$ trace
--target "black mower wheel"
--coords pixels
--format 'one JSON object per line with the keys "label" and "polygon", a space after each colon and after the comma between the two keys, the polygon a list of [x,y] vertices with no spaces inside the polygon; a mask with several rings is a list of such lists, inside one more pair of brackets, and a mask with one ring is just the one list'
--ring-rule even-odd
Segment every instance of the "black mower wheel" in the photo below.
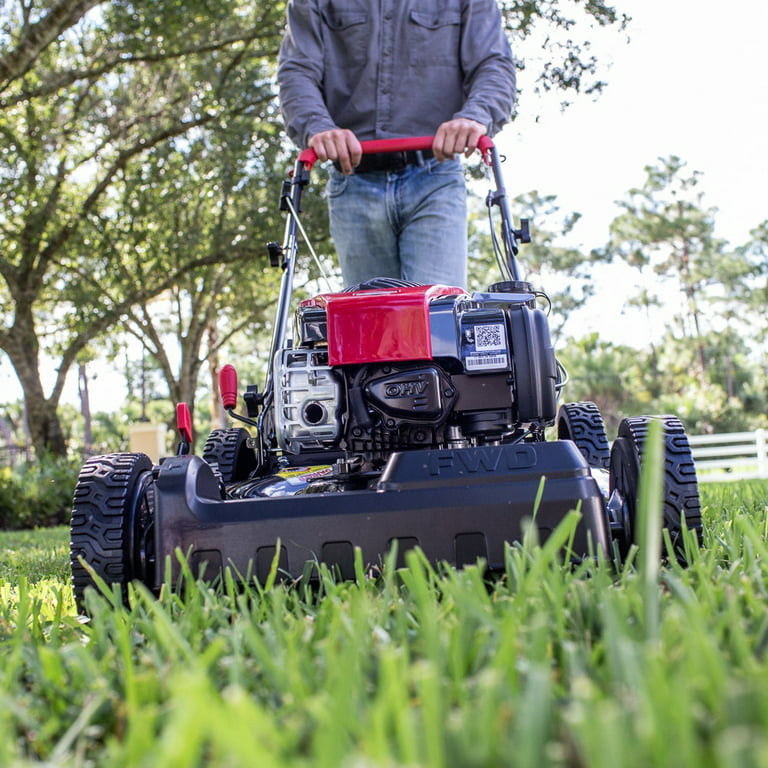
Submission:
{"label": "black mower wheel", "polygon": [[625,418],[620,422],[617,437],[611,449],[609,487],[612,495],[615,490],[623,503],[623,515],[624,541],[619,541],[622,557],[626,555],[632,542],[637,541],[637,505],[640,475],[646,452],[646,441],[651,422],[661,419],[663,427],[664,457],[663,524],[668,531],[679,558],[682,554],[682,532],[683,524],[701,540],[702,526],[700,500],[694,462],[685,429],[677,417],[670,415]]}
{"label": "black mower wheel", "polygon": [[248,447],[247,442],[250,436],[245,428],[214,429],[209,435],[203,449],[203,459],[213,467],[217,469],[223,483],[227,484],[248,479],[251,473],[257,466],[257,460],[254,450]]}
{"label": "black mower wheel", "polygon": [[586,460],[590,467],[608,469],[610,464],[610,448],[604,423],[600,411],[595,403],[587,401],[561,403],[557,418],[557,433],[558,439],[564,439],[573,441]]}
{"label": "black mower wheel", "polygon": [[117,453],[89,458],[81,469],[75,489],[71,523],[70,558],[74,596],[78,609],[83,610],[86,590],[97,585],[91,572],[108,584],[120,584],[124,602],[127,598],[127,585],[134,580],[140,581],[153,589],[155,585],[154,490],[152,474],[152,461],[143,453]]}

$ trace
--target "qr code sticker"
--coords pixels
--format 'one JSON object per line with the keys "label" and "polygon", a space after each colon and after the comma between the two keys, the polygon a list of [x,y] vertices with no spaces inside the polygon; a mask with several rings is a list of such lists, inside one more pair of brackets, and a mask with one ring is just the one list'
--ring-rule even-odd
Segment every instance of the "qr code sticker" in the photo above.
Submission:
{"label": "qr code sticker", "polygon": [[475,326],[475,346],[476,350],[496,350],[505,348],[504,324],[493,324],[491,325],[479,325]]}

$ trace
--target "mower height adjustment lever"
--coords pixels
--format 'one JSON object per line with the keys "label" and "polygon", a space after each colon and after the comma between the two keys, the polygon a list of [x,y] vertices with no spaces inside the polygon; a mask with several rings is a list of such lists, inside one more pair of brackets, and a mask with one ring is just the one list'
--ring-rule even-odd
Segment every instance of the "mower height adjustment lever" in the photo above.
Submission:
{"label": "mower height adjustment lever", "polygon": [[531,239],[529,223],[529,219],[525,218],[520,218],[520,228],[512,231],[516,239],[521,243],[530,243]]}
{"label": "mower height adjustment lever", "polygon": [[[237,372],[232,364],[226,364],[219,370],[219,383],[221,402],[224,409],[231,417],[253,426],[258,426],[258,423],[251,418],[236,413],[234,409],[237,404],[238,394]],[[250,417],[255,401],[259,399],[259,394],[251,392],[250,398],[246,400],[247,409]],[[260,399],[263,401],[263,394]]]}
{"label": "mower height adjustment lever", "polygon": [[282,266],[284,258],[284,248],[279,242],[273,241],[267,243],[266,246],[269,257],[270,265],[272,267],[277,267]]}

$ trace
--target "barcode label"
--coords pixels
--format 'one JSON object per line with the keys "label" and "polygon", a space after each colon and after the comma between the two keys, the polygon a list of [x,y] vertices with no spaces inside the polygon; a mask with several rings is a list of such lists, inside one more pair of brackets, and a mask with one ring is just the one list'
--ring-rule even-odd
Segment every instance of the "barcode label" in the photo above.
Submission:
{"label": "barcode label", "polygon": [[505,336],[503,324],[491,324],[487,325],[478,325],[474,326],[475,338],[475,347],[477,351],[488,350],[505,349]]}
{"label": "barcode label", "polygon": [[494,369],[507,368],[507,354],[502,355],[481,355],[469,356],[465,358],[466,370]]}

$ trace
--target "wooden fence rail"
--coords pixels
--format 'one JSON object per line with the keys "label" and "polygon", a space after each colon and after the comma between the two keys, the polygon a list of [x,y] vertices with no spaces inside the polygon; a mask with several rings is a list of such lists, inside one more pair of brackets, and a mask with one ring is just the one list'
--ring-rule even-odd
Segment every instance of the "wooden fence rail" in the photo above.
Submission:
{"label": "wooden fence rail", "polygon": [[688,436],[699,481],[731,481],[749,479],[768,479],[768,430],[759,429],[752,431],[706,435]]}

